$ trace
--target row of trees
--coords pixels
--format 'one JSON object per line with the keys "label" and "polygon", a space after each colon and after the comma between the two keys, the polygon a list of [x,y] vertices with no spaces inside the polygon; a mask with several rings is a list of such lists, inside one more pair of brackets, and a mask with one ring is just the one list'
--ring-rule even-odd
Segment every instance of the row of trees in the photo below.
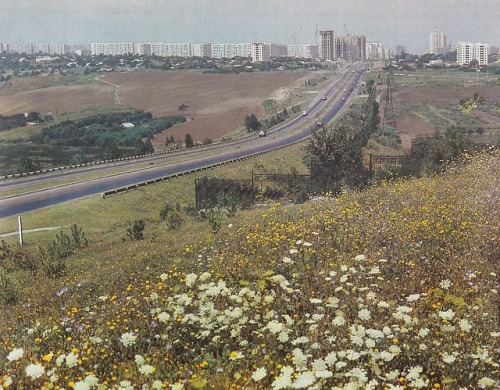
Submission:
{"label": "row of trees", "polygon": [[[35,143],[40,144],[49,144],[59,146],[99,147],[103,148],[111,143],[115,143],[119,146],[126,147],[136,147],[138,142],[146,138],[153,138],[154,135],[177,124],[185,121],[185,117],[180,115],[153,119],[150,112],[140,111],[133,111],[119,113],[101,114],[94,116],[77,120],[67,120],[60,123],[43,129],[41,133],[33,135],[30,140]],[[124,123],[131,123],[131,126],[125,126]]]}

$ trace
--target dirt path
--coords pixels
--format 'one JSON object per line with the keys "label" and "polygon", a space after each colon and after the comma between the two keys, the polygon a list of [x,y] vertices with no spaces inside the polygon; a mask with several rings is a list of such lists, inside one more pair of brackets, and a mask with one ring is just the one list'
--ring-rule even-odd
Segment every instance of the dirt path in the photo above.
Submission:
{"label": "dirt path", "polygon": [[[48,231],[60,229],[70,227],[68,226],[57,226],[53,227],[48,227],[31,229],[25,230],[23,228],[23,234],[28,233],[42,231]],[[1,238],[18,235],[20,233],[17,231],[13,232],[0,234],[0,238]]]}
{"label": "dirt path", "polygon": [[430,110],[433,114],[449,123],[454,126],[456,125],[456,122],[446,117],[437,110],[435,106],[428,104],[425,105],[430,109]]}
{"label": "dirt path", "polygon": [[113,87],[113,97],[115,104],[120,105],[122,105],[121,104],[118,92],[119,86],[119,85],[111,83],[111,82],[104,80],[103,80],[100,78],[104,76],[102,75],[95,78],[96,80],[104,83],[109,85]]}

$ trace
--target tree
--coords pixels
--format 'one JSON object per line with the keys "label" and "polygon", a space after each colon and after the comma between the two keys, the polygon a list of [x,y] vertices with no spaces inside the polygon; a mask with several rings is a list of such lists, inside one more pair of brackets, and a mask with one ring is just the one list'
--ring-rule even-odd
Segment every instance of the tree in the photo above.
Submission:
{"label": "tree", "polygon": [[183,115],[185,115],[185,113],[189,107],[189,106],[183,103],[183,104],[180,105],[178,109],[178,111],[182,111]]}
{"label": "tree", "polygon": [[40,164],[37,162],[27,157],[22,157],[18,162],[17,167],[17,171],[20,173],[34,172],[38,170],[40,170]]}
{"label": "tree", "polygon": [[121,151],[116,141],[112,140],[111,140],[105,145],[104,158],[109,160],[116,159],[121,157]]}
{"label": "tree", "polygon": [[192,137],[188,132],[185,137],[185,144],[186,148],[190,148],[194,146],[194,142]]}
{"label": "tree", "polygon": [[254,131],[259,130],[262,126],[262,125],[258,120],[256,116],[252,113],[249,117],[248,114],[245,118],[245,128],[249,131]]}

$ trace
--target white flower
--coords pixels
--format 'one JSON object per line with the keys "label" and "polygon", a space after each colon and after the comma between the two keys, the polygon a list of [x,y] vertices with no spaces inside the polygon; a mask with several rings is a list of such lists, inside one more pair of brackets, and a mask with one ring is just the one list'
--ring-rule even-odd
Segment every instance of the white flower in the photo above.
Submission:
{"label": "white flower", "polygon": [[4,376],[4,379],[2,384],[4,388],[6,388],[10,386],[13,382],[12,378],[8,376]]}
{"label": "white flower", "polygon": [[366,259],[366,256],[362,254],[361,255],[357,255],[354,259],[356,261],[362,261]]}
{"label": "white flower", "polygon": [[293,384],[292,383],[292,388],[299,388],[297,389],[304,388],[308,388],[313,384],[315,383],[316,379],[315,375],[311,372],[309,372],[305,371],[305,372],[300,373]]}
{"label": "white flower", "polygon": [[266,377],[267,373],[266,369],[264,367],[260,367],[256,369],[252,375],[252,379],[256,382],[260,381],[261,380],[265,377]]}
{"label": "white flower", "polygon": [[449,288],[452,284],[450,280],[449,279],[446,279],[442,280],[439,284],[440,287],[445,290],[448,290]]}
{"label": "white flower", "polygon": [[444,352],[442,356],[442,359],[445,363],[450,364],[454,362],[455,362],[456,358],[455,356],[446,352]]}
{"label": "white flower", "polygon": [[455,314],[453,310],[451,309],[450,309],[446,311],[441,311],[438,313],[439,317],[440,317],[444,320],[450,320],[453,318]]}
{"label": "white flower", "polygon": [[382,351],[380,354],[381,359],[388,362],[392,360],[394,356],[393,354],[387,351]]}
{"label": "white flower", "polygon": [[289,252],[291,255],[299,253],[298,252],[298,250],[294,248],[293,248],[289,250]]}
{"label": "white flower", "polygon": [[292,352],[293,356],[293,361],[295,366],[298,367],[305,367],[305,366],[307,362],[307,357],[299,348],[295,348]]}
{"label": "white flower", "polygon": [[281,331],[285,328],[284,324],[280,323],[279,321],[273,320],[269,322],[266,327],[272,334],[275,334]]}
{"label": "white flower", "polygon": [[160,276],[160,279],[163,281],[167,280],[169,278],[168,274],[164,273],[163,272]]}
{"label": "white flower", "polygon": [[9,361],[14,361],[18,360],[22,358],[24,354],[24,350],[21,348],[15,348],[8,354],[7,359]]}
{"label": "white flower", "polygon": [[149,297],[152,301],[156,301],[157,300],[159,296],[158,293],[154,292],[152,292]]}
{"label": "white flower", "polygon": [[378,266],[372,267],[368,274],[375,275],[379,274],[381,273],[379,267]]}
{"label": "white flower", "polygon": [[291,258],[289,257],[284,257],[282,261],[283,261],[283,263],[287,264],[292,262]]}
{"label": "white flower", "polygon": [[134,387],[130,381],[126,380],[125,381],[121,381],[119,385],[118,390],[134,390]]}
{"label": "white flower", "polygon": [[358,316],[360,319],[365,321],[370,319],[371,318],[371,314],[369,310],[365,309],[362,309],[358,311]]}
{"label": "white flower", "polygon": [[145,360],[143,356],[141,355],[135,355],[135,361],[138,366],[141,366],[145,364]]}
{"label": "white flower", "polygon": [[488,377],[483,377],[478,381],[478,385],[485,387],[491,387],[495,385],[495,380],[492,379]]}
{"label": "white flower", "polygon": [[70,353],[70,354],[66,356],[65,361],[66,361],[66,365],[71,368],[77,365],[78,361],[78,357],[76,354],[72,353]]}
{"label": "white flower", "polygon": [[59,356],[58,356],[56,360],[56,364],[57,366],[61,366],[61,365],[65,360],[66,356],[67,355],[63,354]]}
{"label": "white flower", "polygon": [[337,315],[332,322],[334,325],[341,326],[345,324],[345,320],[344,317]]}
{"label": "white flower", "polygon": [[156,380],[154,381],[153,381],[152,385],[152,389],[157,390],[161,390],[163,388],[163,384],[161,380]]}
{"label": "white flower", "polygon": [[170,317],[169,313],[163,312],[159,314],[158,315],[158,319],[160,322],[165,323],[169,321]]}
{"label": "white flower", "polygon": [[361,337],[357,335],[353,335],[349,338],[351,339],[351,343],[358,346],[363,346],[364,344],[364,339]]}
{"label": "white flower", "polygon": [[34,379],[39,378],[43,375],[45,371],[44,367],[39,364],[31,364],[26,367],[25,372],[27,376]]}
{"label": "white flower", "polygon": [[405,299],[409,302],[412,302],[416,301],[420,298],[420,294],[411,294]]}
{"label": "white flower", "polygon": [[421,366],[416,366],[411,368],[406,376],[407,381],[408,380],[412,380],[417,379],[420,377],[420,374],[423,370]]}
{"label": "white flower", "polygon": [[99,384],[99,380],[98,379],[95,375],[91,374],[84,378],[84,382],[88,384],[89,384],[90,387],[94,387],[98,385]]}
{"label": "white flower", "polygon": [[472,327],[466,319],[462,319],[459,323],[459,325],[462,331],[467,332],[468,332]]}
{"label": "white flower", "polygon": [[431,331],[427,328],[423,328],[419,330],[418,334],[420,337],[424,337],[428,335],[430,332]]}
{"label": "white flower", "polygon": [[175,383],[177,384],[173,384],[169,385],[170,389],[173,390],[181,390],[185,389],[185,387],[183,383]]}
{"label": "white flower", "polygon": [[360,383],[366,383],[367,381],[366,371],[362,369],[358,368],[354,368],[349,371],[349,372],[345,374],[345,376],[352,377],[356,378]]}
{"label": "white flower", "polygon": [[325,357],[325,361],[328,365],[332,365],[336,363],[337,359],[336,353],[335,352],[331,352]]}
{"label": "white flower", "polygon": [[279,376],[272,384],[273,389],[277,390],[281,389],[285,389],[291,387],[292,384],[290,376],[292,375],[294,371],[293,368],[289,367],[283,367]]}
{"label": "white flower", "polygon": [[73,388],[73,390],[90,390],[91,386],[87,383],[83,381],[80,381],[76,382]]}
{"label": "white flower", "polygon": [[146,376],[148,376],[154,372],[155,371],[154,367],[148,364],[144,364],[139,367],[139,372]]}
{"label": "white flower", "polygon": [[132,332],[128,332],[123,334],[122,333],[121,340],[122,344],[126,347],[128,347],[134,345],[138,336],[134,335]]}
{"label": "white flower", "polygon": [[194,284],[197,278],[197,275],[194,273],[190,273],[186,275],[186,284],[188,287],[192,287]]}

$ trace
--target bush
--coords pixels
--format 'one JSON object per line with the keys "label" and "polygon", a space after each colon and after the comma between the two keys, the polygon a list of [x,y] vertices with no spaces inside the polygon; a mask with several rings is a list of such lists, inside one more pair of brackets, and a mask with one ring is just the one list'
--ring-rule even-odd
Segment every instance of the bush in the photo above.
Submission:
{"label": "bush", "polygon": [[18,301],[18,292],[16,284],[10,276],[4,270],[0,269],[0,304],[5,305],[15,305]]}
{"label": "bush", "polygon": [[168,214],[167,219],[166,217],[168,227],[172,230],[175,230],[179,229],[184,222],[185,221],[184,217],[181,212],[177,210],[174,210]]}
{"label": "bush", "polygon": [[144,234],[145,222],[142,220],[135,220],[133,224],[130,222],[128,222],[129,226],[127,229],[127,237],[131,240],[140,240],[144,239]]}

